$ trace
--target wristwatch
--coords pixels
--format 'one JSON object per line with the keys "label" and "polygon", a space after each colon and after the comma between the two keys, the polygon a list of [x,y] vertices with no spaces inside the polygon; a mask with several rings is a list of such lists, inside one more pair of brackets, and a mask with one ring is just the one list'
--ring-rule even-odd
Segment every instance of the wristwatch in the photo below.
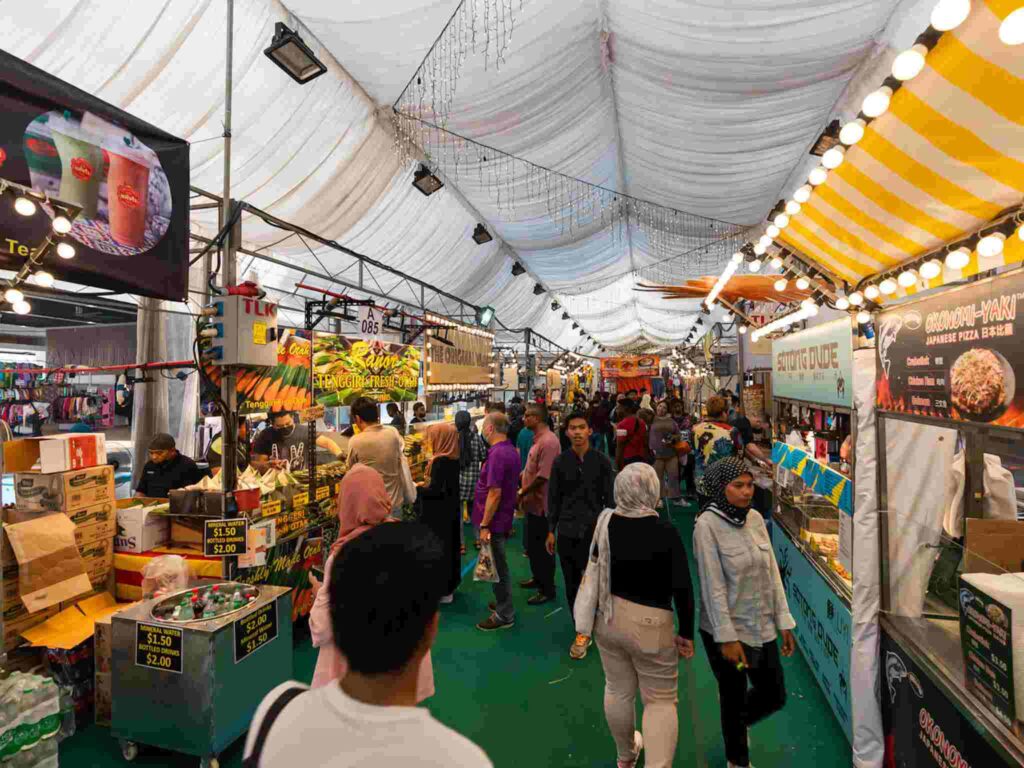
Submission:
{"label": "wristwatch", "polygon": [[486,529],[490,530],[489,529],[489,525],[482,525],[480,526],[479,526],[481,530]]}

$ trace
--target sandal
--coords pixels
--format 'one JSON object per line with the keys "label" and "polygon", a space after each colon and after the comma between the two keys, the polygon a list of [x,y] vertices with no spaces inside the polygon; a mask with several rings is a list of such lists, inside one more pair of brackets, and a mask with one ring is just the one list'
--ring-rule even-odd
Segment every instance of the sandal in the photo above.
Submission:
{"label": "sandal", "polygon": [[460,547],[460,553],[461,555],[465,555],[467,550],[466,546],[463,542]]}

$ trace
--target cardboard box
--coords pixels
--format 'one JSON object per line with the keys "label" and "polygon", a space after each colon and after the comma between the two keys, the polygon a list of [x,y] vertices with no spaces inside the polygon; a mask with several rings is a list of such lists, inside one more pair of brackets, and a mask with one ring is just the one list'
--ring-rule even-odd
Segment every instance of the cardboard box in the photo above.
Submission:
{"label": "cardboard box", "polygon": [[4,443],[4,467],[7,472],[24,472],[35,471],[43,473],[56,473],[78,470],[105,465],[107,461],[104,433],[87,433],[49,436],[37,438],[24,438]]}
{"label": "cardboard box", "polygon": [[76,525],[75,534],[76,543],[80,551],[93,545],[114,540],[117,529],[117,523],[112,516],[104,520]]}
{"label": "cardboard box", "polygon": [[170,546],[202,552],[203,548],[203,518],[176,517],[171,519]]}
{"label": "cardboard box", "polygon": [[95,725],[110,727],[112,712],[112,677],[110,673],[101,673],[97,671],[95,674],[94,695]]}
{"label": "cardboard box", "polygon": [[989,520],[966,518],[965,553],[964,573],[980,572],[997,573],[1000,568],[1013,573],[1024,571],[1024,522],[1009,520]]}
{"label": "cardboard box", "polygon": [[102,503],[113,505],[115,500],[114,475],[112,466],[105,465],[86,469],[49,474],[17,470],[15,474],[15,497],[17,506],[26,512],[37,511],[60,511],[69,513]]}
{"label": "cardboard box", "polygon": [[109,526],[112,539],[116,531],[116,523],[117,513],[116,502],[105,501],[80,509],[64,513],[77,526],[85,526],[97,524],[103,524]]}
{"label": "cardboard box", "polygon": [[[107,540],[112,541],[117,529],[115,504],[103,503],[67,515],[75,524],[75,540],[79,550],[94,543]],[[17,575],[17,563],[6,534],[1,534],[0,539],[0,558],[5,578],[9,569],[13,569],[16,579]],[[18,523],[60,513],[56,512],[24,512],[15,508],[5,509],[4,522],[11,523]]]}
{"label": "cardboard box", "polygon": [[116,537],[114,541],[114,549],[118,552],[142,553],[166,544],[170,537],[170,518],[162,515],[153,514],[150,507],[133,505],[137,500],[123,499],[117,501]]}
{"label": "cardboard box", "polygon": [[3,624],[3,647],[5,653],[9,653],[23,643],[21,633],[35,628],[58,614],[59,610],[56,605],[52,607],[30,615],[22,608],[23,613],[18,618],[7,621],[5,609],[5,618]]}
{"label": "cardboard box", "polygon": [[109,575],[113,565],[113,538],[95,543],[79,549],[84,561],[87,575],[95,588]]}

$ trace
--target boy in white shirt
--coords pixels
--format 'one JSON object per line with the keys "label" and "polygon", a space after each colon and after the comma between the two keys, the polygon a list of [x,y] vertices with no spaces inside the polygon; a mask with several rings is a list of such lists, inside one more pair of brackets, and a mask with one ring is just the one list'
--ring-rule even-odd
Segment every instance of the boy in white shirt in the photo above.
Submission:
{"label": "boy in white shirt", "polygon": [[469,740],[433,719],[428,710],[415,707],[420,664],[432,645],[438,629],[438,605],[446,587],[446,571],[441,544],[426,526],[416,523],[380,524],[347,542],[334,559],[329,584],[347,586],[332,592],[330,606],[335,641],[349,668],[341,681],[311,691],[297,683],[283,683],[266,696],[255,714],[246,743],[244,768],[493,768],[485,753]]}

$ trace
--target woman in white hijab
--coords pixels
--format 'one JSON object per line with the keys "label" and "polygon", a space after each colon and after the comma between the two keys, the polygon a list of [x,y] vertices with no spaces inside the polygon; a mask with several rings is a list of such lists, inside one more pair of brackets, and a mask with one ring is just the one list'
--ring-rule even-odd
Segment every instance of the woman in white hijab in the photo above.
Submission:
{"label": "woman in white hijab", "polygon": [[[604,704],[607,722],[617,748],[617,768],[634,768],[642,748],[646,750],[645,767],[666,768],[672,765],[678,737],[678,657],[693,658],[694,601],[686,554],[681,538],[671,522],[661,520],[654,508],[660,497],[660,480],[651,466],[639,463],[626,466],[618,475],[614,485],[616,509],[604,509],[597,522],[588,565],[574,611],[578,633],[596,639],[606,677]],[[638,688],[644,705],[642,731],[635,731],[635,699]],[[673,620],[673,601],[678,619],[678,631]]]}

